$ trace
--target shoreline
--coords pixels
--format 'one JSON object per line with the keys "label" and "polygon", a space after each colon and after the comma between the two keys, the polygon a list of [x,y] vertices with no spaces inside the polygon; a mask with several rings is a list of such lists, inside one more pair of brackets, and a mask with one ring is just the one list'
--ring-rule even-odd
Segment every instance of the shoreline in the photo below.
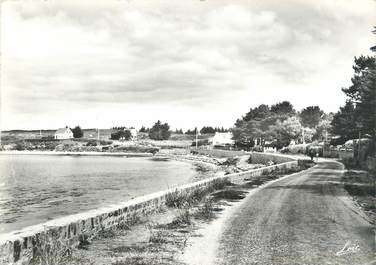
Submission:
{"label": "shoreline", "polygon": [[197,192],[214,187],[221,182],[229,181],[236,183],[245,178],[250,177],[258,176],[273,169],[282,168],[289,168],[297,165],[297,161],[291,161],[274,165],[238,173],[227,174],[220,176],[213,176],[189,183],[135,198],[97,209],[87,211],[77,214],[70,215],[48,221],[43,223],[0,235],[0,253],[4,256],[4,260],[16,262],[20,260],[25,261],[28,257],[29,250],[33,247],[33,243],[36,237],[42,234],[48,238],[54,233],[55,236],[69,243],[69,247],[74,248],[80,244],[80,239],[83,235],[89,239],[93,238],[102,231],[111,229],[121,224],[129,222],[139,215],[143,216],[152,214],[164,207],[168,206],[169,200],[176,200],[186,198],[187,194],[194,194]]}
{"label": "shoreline", "polygon": [[11,151],[0,151],[0,155],[55,155],[76,156],[116,156],[137,157],[153,157],[153,153],[145,153],[125,152],[98,152],[94,151],[86,152],[77,152],[65,151],[67,152],[61,151],[17,151],[13,150]]}
{"label": "shoreline", "polygon": [[[209,170],[205,173],[201,173],[197,171],[199,177],[191,179],[189,182],[182,184],[176,184],[162,190],[156,191],[152,193],[144,194],[122,201],[105,205],[92,209],[57,217],[43,222],[26,226],[22,228],[0,233],[0,245],[4,243],[4,238],[13,237],[21,233],[32,234],[36,230],[43,231],[39,228],[46,226],[51,226],[50,223],[58,223],[62,220],[73,219],[78,216],[82,219],[83,217],[89,218],[87,215],[93,216],[113,208],[119,208],[125,204],[132,203],[140,199],[175,189],[181,186],[184,186],[212,178],[224,177],[224,172],[219,165],[212,163],[200,160],[200,158],[194,159],[185,157],[188,155],[179,155],[181,156],[172,155],[158,154],[154,155],[150,153],[133,153],[119,152],[115,153],[107,152],[73,152],[51,151],[19,151],[14,150],[10,151],[0,151],[0,155],[40,155],[63,156],[111,156],[128,158],[129,157],[141,157],[155,159],[168,159],[168,160],[186,163],[194,166],[198,164],[206,166]],[[93,215],[90,213],[96,213]]]}

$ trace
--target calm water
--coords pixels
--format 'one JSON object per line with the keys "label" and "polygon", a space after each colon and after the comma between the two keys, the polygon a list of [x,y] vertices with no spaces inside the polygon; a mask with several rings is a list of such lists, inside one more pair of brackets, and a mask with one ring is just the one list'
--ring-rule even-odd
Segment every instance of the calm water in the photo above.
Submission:
{"label": "calm water", "polygon": [[0,155],[0,233],[8,232],[43,222],[58,217],[93,209],[110,204],[128,200],[134,197],[162,190],[178,184],[188,183],[198,176],[194,166],[188,163],[173,161],[157,161],[150,158],[136,158],[93,156],[64,156],[42,155]]}

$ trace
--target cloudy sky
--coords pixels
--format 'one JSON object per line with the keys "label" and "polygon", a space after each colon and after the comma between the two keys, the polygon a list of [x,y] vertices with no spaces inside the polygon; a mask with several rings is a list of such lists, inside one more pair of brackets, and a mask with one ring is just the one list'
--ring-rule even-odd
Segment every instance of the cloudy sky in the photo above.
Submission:
{"label": "cloudy sky", "polygon": [[291,101],[298,110],[308,105],[318,105],[326,111],[336,111],[345,100],[340,88],[348,85],[351,77],[353,57],[362,54],[370,54],[369,48],[375,43],[371,30],[376,23],[376,3],[372,0],[291,0],[277,1],[269,0],[235,1],[210,0],[160,1],[62,1],[8,1],[1,5],[1,129],[40,128],[52,128],[76,125],[105,128],[120,125],[139,127],[143,125],[150,126],[158,119],[169,122],[173,129],[207,125],[228,127],[250,108],[262,103],[271,104],[285,100]]}

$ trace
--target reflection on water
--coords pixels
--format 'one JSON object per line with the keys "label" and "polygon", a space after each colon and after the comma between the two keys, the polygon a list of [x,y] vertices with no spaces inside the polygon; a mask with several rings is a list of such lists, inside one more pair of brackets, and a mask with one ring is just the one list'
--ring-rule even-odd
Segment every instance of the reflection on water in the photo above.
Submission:
{"label": "reflection on water", "polygon": [[148,158],[136,158],[93,156],[14,155],[0,155],[0,233],[12,231],[31,225],[36,224],[65,215],[72,214],[127,200],[134,197],[165,189],[172,186],[189,182],[198,174],[191,164],[175,161],[158,161]]}

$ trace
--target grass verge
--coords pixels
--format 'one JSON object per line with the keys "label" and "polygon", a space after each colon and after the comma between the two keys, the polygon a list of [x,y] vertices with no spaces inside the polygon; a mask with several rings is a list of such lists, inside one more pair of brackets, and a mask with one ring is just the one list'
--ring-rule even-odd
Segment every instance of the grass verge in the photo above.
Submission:
{"label": "grass verge", "polygon": [[363,210],[370,218],[372,223],[376,225],[376,182],[375,184],[376,177],[375,175],[363,170],[347,170],[343,176],[343,181],[345,190],[347,191]]}

